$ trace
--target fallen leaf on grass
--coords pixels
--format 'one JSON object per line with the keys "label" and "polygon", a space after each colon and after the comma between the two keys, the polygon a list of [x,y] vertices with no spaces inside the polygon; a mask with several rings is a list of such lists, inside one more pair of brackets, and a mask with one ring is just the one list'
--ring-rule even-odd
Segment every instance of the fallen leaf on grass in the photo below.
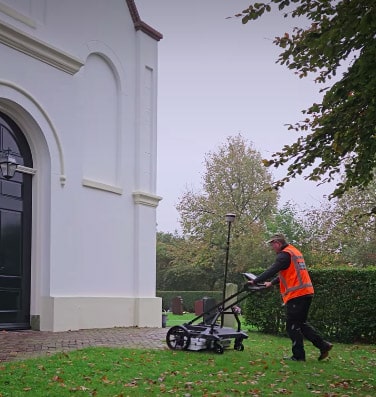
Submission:
{"label": "fallen leaf on grass", "polygon": [[79,387],[74,387],[69,389],[69,391],[86,391],[90,389],[84,386],[77,386]]}
{"label": "fallen leaf on grass", "polygon": [[133,388],[138,387],[137,381],[136,380],[132,380],[132,381],[123,385],[124,387],[128,387]]}
{"label": "fallen leaf on grass", "polygon": [[56,376],[53,376],[52,380],[55,382],[62,383],[64,383],[64,380],[60,377],[58,375],[54,375]]}
{"label": "fallen leaf on grass", "polygon": [[194,389],[194,382],[186,382],[184,386],[185,388],[186,389]]}
{"label": "fallen leaf on grass", "polygon": [[102,382],[106,384],[113,384],[114,382],[109,380],[106,376],[103,376],[101,379]]}
{"label": "fallen leaf on grass", "polygon": [[282,394],[286,395],[288,394],[292,394],[292,391],[290,391],[284,388],[279,388],[273,391],[274,394]]}

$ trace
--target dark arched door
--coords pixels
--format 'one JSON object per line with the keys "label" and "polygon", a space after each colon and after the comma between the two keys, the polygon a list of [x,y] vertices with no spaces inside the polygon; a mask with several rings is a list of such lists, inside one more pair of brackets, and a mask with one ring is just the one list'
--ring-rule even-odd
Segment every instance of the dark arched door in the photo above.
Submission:
{"label": "dark arched door", "polygon": [[[31,174],[16,172],[12,179],[4,179],[0,171],[0,329],[25,329],[30,328],[30,289],[31,267]],[[32,168],[32,159],[30,149],[24,135],[15,123],[7,116],[0,112],[0,151],[10,150],[11,155],[15,158],[18,164]]]}

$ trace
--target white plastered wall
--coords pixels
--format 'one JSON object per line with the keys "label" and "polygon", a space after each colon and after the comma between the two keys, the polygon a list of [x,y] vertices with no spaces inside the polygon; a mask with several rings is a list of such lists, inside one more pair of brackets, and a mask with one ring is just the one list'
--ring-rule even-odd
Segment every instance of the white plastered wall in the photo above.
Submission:
{"label": "white plastered wall", "polygon": [[[26,19],[18,18],[15,22],[10,12],[5,18],[6,24],[15,23],[18,36],[33,48],[32,57],[0,43],[1,58],[6,61],[2,71],[4,78],[0,84],[0,109],[9,115],[20,127],[29,143],[34,161],[32,242],[31,315],[39,319],[40,330],[61,331],[71,329],[119,326],[161,326],[161,300],[155,297],[155,210],[161,197],[155,196],[156,162],[156,43],[141,32],[135,32],[131,20],[117,19],[126,30],[111,37],[111,29],[104,33],[105,41],[95,36],[96,28],[89,19],[104,10],[92,8],[84,20],[70,20],[70,30],[58,30],[62,27],[55,18],[68,10],[58,10],[62,3],[49,3],[48,14],[44,12],[45,1],[34,0],[30,3],[32,12]],[[85,87],[85,62],[89,59],[94,72],[104,73],[110,87],[107,97],[110,101],[92,101],[79,95]],[[111,139],[103,153],[112,163],[105,169],[97,168],[96,158],[100,153],[91,142],[98,144],[104,125],[99,126],[101,119],[87,120],[83,115],[102,111],[110,121]],[[126,11],[124,1],[115,1],[114,5],[116,18]],[[56,67],[38,60],[38,56],[46,51]],[[78,3],[71,1],[70,6],[89,7],[89,1]],[[121,54],[118,48],[128,48],[128,54]],[[106,8],[106,2],[96,4]]]}

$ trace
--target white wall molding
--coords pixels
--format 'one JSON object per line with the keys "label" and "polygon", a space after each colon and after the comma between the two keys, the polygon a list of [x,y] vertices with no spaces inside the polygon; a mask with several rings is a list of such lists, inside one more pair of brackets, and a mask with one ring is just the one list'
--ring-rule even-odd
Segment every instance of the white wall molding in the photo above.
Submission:
{"label": "white wall molding", "polygon": [[157,207],[159,203],[162,199],[162,197],[158,196],[149,193],[137,191],[132,194],[133,195],[134,203],[137,204],[145,205],[146,206]]}
{"label": "white wall molding", "polygon": [[78,72],[84,63],[79,59],[38,39],[31,36],[24,32],[1,21],[0,22],[0,42],[8,46],[24,53],[32,57],[50,65],[56,68],[72,75]]}
{"label": "white wall molding", "polygon": [[24,24],[33,28],[36,28],[37,25],[34,19],[32,19],[19,12],[8,6],[2,3],[0,3],[0,12],[1,12],[20,22],[24,23]]}
{"label": "white wall molding", "polygon": [[61,186],[64,186],[66,182],[65,167],[64,162],[64,158],[62,146],[58,133],[52,121],[47,113],[44,109],[42,105],[34,98],[34,96],[17,85],[11,82],[3,80],[0,80],[0,91],[3,86],[12,89],[21,94],[33,103],[41,113],[48,124],[52,132],[57,148],[59,154],[60,166],[60,182]]}
{"label": "white wall molding", "polygon": [[16,169],[17,172],[20,172],[26,174],[35,175],[37,170],[34,168],[27,167],[20,165],[18,165]]}
{"label": "white wall molding", "polygon": [[82,183],[83,186],[91,188],[105,191],[121,195],[123,194],[123,189],[119,187],[111,185],[106,184],[88,179],[84,179],[83,178]]}

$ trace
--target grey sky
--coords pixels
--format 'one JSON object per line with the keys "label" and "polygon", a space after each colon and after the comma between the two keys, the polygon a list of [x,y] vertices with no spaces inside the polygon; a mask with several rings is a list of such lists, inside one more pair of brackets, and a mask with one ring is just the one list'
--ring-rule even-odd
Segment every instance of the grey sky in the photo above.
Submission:
{"label": "grey sky", "polygon": [[[175,206],[187,187],[199,190],[204,169],[203,162],[206,153],[216,151],[218,147],[226,142],[226,138],[240,133],[266,158],[286,144],[294,142],[299,135],[287,130],[284,124],[297,122],[303,118],[301,111],[320,98],[318,92],[321,87],[314,84],[311,77],[300,79],[291,71],[275,62],[281,50],[272,43],[275,36],[280,36],[298,22],[284,19],[281,14],[269,15],[258,21],[244,25],[237,18],[225,19],[245,8],[251,3],[247,0],[135,0],[141,19],[162,33],[164,37],[159,43],[158,133],[158,195],[163,197],[157,211],[158,231],[171,232],[179,228],[178,215]],[[331,192],[328,186],[320,187],[301,178],[287,185],[281,192],[281,204],[291,199],[302,208],[319,205],[323,200],[323,195]],[[282,170],[272,169],[275,178],[282,176]]]}

